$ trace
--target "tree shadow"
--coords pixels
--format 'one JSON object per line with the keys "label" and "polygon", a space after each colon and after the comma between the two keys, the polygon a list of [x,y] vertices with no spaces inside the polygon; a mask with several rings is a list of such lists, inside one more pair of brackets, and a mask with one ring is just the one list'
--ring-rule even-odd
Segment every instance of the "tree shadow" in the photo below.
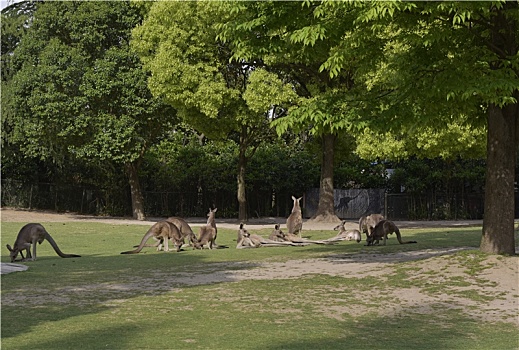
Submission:
{"label": "tree shadow", "polygon": [[150,252],[146,251],[140,254],[108,256],[86,255],[76,259],[64,259],[52,256],[40,256],[37,261],[27,263],[29,270],[2,276],[2,306],[1,321],[2,339],[6,340],[31,332],[42,323],[61,321],[80,316],[104,312],[112,307],[112,300],[118,302],[146,295],[155,295],[206,284],[224,283],[236,281],[232,271],[255,268],[257,264],[244,262],[208,262],[208,254],[186,254],[174,252]]}

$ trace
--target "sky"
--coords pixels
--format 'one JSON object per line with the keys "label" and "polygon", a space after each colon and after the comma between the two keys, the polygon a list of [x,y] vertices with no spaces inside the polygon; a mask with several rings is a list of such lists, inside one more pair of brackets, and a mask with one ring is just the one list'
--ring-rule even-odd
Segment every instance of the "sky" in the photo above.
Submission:
{"label": "sky", "polygon": [[16,2],[21,1],[19,0],[0,0],[0,10],[2,10],[9,5]]}

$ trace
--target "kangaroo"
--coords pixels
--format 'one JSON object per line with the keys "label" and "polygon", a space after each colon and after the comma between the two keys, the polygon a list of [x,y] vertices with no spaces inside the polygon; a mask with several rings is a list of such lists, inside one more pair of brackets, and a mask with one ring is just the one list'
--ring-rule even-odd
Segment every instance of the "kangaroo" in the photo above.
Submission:
{"label": "kangaroo", "polygon": [[[65,258],[81,257],[80,255],[72,254],[64,254],[59,248],[55,241],[42,225],[38,223],[29,223],[22,227],[17,236],[13,248],[8,244],[6,245],[10,253],[11,262],[14,262],[19,254],[21,255],[21,261],[35,261],[37,258],[36,247],[37,247],[36,243],[41,244],[45,239],[50,243],[54,250],[60,257]],[[30,250],[32,244],[33,248],[33,255],[32,257]],[[23,254],[23,250],[26,250],[26,259]]]}
{"label": "kangaroo", "polygon": [[353,230],[346,230],[344,226],[345,225],[347,221],[343,219],[342,223],[335,227],[334,230],[339,230],[339,232],[336,237],[337,238],[342,238],[349,241],[354,240],[358,243],[361,241],[361,235],[360,231],[355,229]]}
{"label": "kangaroo", "polygon": [[[185,238],[188,238],[188,242],[189,246],[194,246],[194,243],[197,242],[196,236],[187,222],[183,218],[177,217],[170,217],[165,220],[175,225],[179,230],[181,234],[182,238],[182,246],[184,243]],[[159,239],[156,243],[149,245],[147,244],[143,247],[158,247],[157,250],[161,250],[163,243],[163,239]],[[134,248],[138,247],[140,245],[135,245]]]}
{"label": "kangaroo", "polygon": [[183,239],[188,238],[188,245],[193,246],[196,241],[196,236],[193,231],[189,225],[183,218],[177,217],[170,217],[165,220],[172,223],[180,230],[181,235]]}
{"label": "kangaroo", "polygon": [[381,220],[375,227],[371,233],[367,238],[367,246],[371,246],[375,244],[379,244],[379,241],[382,237],[384,241],[382,245],[386,245],[387,234],[395,233],[400,244],[405,244],[418,243],[415,241],[402,241],[400,232],[398,228],[392,221],[386,220]]}
{"label": "kangaroo", "polygon": [[215,214],[218,208],[210,209],[209,207],[208,217],[207,222],[205,226],[200,227],[200,231],[198,240],[194,243],[195,248],[199,249],[203,249],[206,244],[210,250],[211,249],[218,246],[215,241],[217,236],[217,229],[215,219]]}
{"label": "kangaroo", "polygon": [[239,228],[237,240],[237,244],[236,248],[238,249],[251,248],[256,248],[261,246],[261,242],[254,242],[250,237],[250,233],[243,227],[244,225],[245,224],[241,223]]}
{"label": "kangaroo", "polygon": [[[292,241],[278,241],[270,239],[265,238],[256,234],[250,234],[243,226],[245,224],[241,223],[238,233],[237,244],[236,249],[250,248],[269,247],[292,246],[296,246],[305,245],[305,244],[290,242]],[[275,225],[277,231],[279,229],[279,225]],[[280,235],[283,235],[282,231]]]}
{"label": "kangaroo", "polygon": [[365,217],[361,217],[359,220],[359,231],[362,233],[366,233],[367,236],[370,236],[373,229],[380,221],[384,220],[384,216],[380,214],[372,214],[370,215]]}
{"label": "kangaroo", "polygon": [[300,201],[303,197],[297,198],[292,195],[293,203],[293,208],[291,213],[287,219],[286,223],[287,229],[289,234],[298,234],[300,238],[301,236],[302,227],[303,223],[302,216],[300,205]]}
{"label": "kangaroo", "polygon": [[275,228],[271,234],[270,233],[269,239],[273,241],[283,242],[286,241],[285,235],[280,229],[280,225],[276,223]]}
{"label": "kangaroo", "polygon": [[142,239],[140,244],[135,250],[129,251],[121,252],[121,254],[137,254],[145,247],[146,243],[150,238],[154,238],[158,243],[154,246],[158,246],[157,251],[162,250],[162,243],[164,243],[164,251],[170,251],[169,246],[169,239],[177,246],[177,252],[180,251],[183,241],[180,231],[173,223],[166,221],[159,221],[152,226],[147,232]]}
{"label": "kangaroo", "polygon": [[198,240],[194,243],[194,248],[199,249],[203,249],[206,244],[209,249],[213,249],[213,247],[216,247],[214,240],[216,235],[216,229],[210,226],[202,226],[201,228],[200,226],[200,231]]}

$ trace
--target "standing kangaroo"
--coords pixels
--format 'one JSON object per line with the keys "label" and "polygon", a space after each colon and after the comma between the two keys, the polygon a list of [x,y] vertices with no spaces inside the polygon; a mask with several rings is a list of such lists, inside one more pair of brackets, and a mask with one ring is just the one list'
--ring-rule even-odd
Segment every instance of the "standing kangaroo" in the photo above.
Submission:
{"label": "standing kangaroo", "polygon": [[377,224],[381,221],[385,219],[383,215],[379,214],[372,214],[365,217],[361,217],[359,220],[359,231],[362,233],[366,233],[367,237],[370,236],[372,231]]}
{"label": "standing kangaroo", "polygon": [[156,246],[158,246],[157,251],[161,250],[163,241],[164,245],[164,251],[170,251],[169,246],[169,239],[177,246],[177,252],[180,251],[183,241],[180,231],[174,224],[168,221],[159,221],[152,226],[147,232],[142,239],[140,244],[135,250],[129,251],[121,252],[121,254],[137,254],[145,247],[146,243],[149,239],[153,237],[157,242]]}
{"label": "standing kangaroo", "polygon": [[[44,240],[48,241],[59,256],[63,258],[67,258],[80,257],[80,255],[72,254],[64,254],[59,248],[55,241],[42,225],[38,223],[29,223],[22,227],[17,236],[13,248],[8,244],[6,245],[10,253],[11,262],[14,262],[19,253],[21,256],[21,261],[35,261],[37,258],[36,247],[37,247],[36,243],[41,244]],[[33,248],[33,256],[31,256],[30,248],[32,244]],[[23,250],[26,250],[27,259],[23,255]]]}
{"label": "standing kangaroo", "polygon": [[200,231],[198,241],[194,243],[195,248],[199,249],[203,249],[206,244],[210,250],[211,249],[218,246],[215,241],[217,236],[217,231],[215,219],[215,214],[218,208],[210,209],[209,207],[208,217],[207,222],[205,226],[200,227]]}
{"label": "standing kangaroo", "polygon": [[384,241],[382,245],[386,245],[387,234],[395,233],[397,237],[398,242],[401,244],[405,244],[418,243],[415,241],[402,241],[400,232],[398,228],[392,221],[386,220],[381,220],[375,227],[371,233],[367,238],[367,246],[371,246],[375,244],[379,244],[379,241],[382,237]]}
{"label": "standing kangaroo", "polygon": [[293,203],[293,208],[291,213],[287,219],[286,225],[289,234],[298,234],[300,238],[301,236],[302,227],[303,223],[302,216],[300,205],[300,201],[303,197],[297,198],[292,195]]}

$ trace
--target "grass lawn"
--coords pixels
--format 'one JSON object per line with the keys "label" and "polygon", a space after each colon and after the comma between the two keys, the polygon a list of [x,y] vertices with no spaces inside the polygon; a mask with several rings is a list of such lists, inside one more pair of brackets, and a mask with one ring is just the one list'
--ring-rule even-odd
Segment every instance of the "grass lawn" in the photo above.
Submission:
{"label": "grass lawn", "polygon": [[[518,323],[473,317],[482,305],[504,296],[486,293],[483,287],[493,284],[480,276],[490,266],[489,257],[478,252],[481,228],[402,230],[403,239],[415,239],[419,244],[399,245],[393,235],[385,247],[365,247],[363,243],[345,242],[336,245],[235,250],[237,230],[219,229],[217,242],[230,248],[213,250],[187,250],[180,252],[157,252],[152,248],[144,248],[143,253],[134,255],[119,255],[139,243],[148,227],[139,225],[114,225],[84,222],[43,223],[63,252],[81,254],[81,258],[62,259],[55,254],[48,242],[38,246],[38,261],[23,263],[29,266],[28,271],[1,275],[1,349],[329,349],[519,349]],[[449,247],[474,247],[441,257],[407,260],[388,260],[382,269],[367,273],[362,268],[349,274],[317,273],[283,274],[283,266],[297,261],[310,263],[339,256],[342,262],[370,266],[369,254],[391,257],[398,253],[411,253]],[[2,262],[10,262],[5,243],[12,244],[23,223],[2,222]],[[452,276],[439,268],[432,272],[419,269],[429,261],[433,264],[446,260],[462,269],[461,275]],[[423,303],[409,305],[398,297],[401,291],[417,291],[425,298]],[[306,231],[303,235],[315,240],[335,235],[333,231]],[[276,266],[279,274],[271,278],[264,270],[265,266]],[[518,263],[517,257],[498,257]],[[271,230],[260,230],[255,232],[267,236]]]}

